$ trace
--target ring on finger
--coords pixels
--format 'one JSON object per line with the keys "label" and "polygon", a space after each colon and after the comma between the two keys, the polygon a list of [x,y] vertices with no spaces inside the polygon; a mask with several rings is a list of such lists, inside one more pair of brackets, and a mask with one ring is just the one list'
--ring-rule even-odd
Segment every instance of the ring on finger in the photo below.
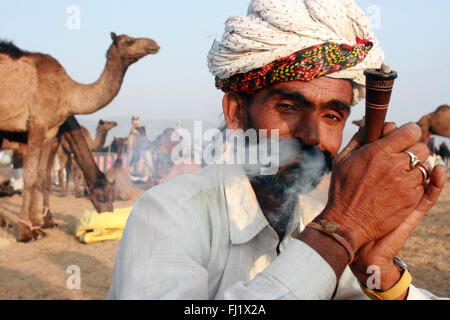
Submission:
{"label": "ring on finger", "polygon": [[408,151],[402,151],[406,153],[410,156],[410,168],[413,169],[421,163],[418,157],[413,154],[412,152]]}
{"label": "ring on finger", "polygon": [[423,182],[425,182],[429,180],[430,176],[430,171],[428,167],[421,163],[417,165],[417,167],[421,172],[423,176]]}

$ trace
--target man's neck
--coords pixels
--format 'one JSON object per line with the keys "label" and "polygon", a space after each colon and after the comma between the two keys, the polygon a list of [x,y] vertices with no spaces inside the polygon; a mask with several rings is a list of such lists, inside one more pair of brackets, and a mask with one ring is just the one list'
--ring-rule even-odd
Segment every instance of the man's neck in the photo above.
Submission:
{"label": "man's neck", "polygon": [[250,181],[261,209],[270,225],[276,232],[280,241],[284,238],[287,226],[295,208],[295,202],[291,203],[293,201],[287,197],[285,193],[276,192],[267,185]]}

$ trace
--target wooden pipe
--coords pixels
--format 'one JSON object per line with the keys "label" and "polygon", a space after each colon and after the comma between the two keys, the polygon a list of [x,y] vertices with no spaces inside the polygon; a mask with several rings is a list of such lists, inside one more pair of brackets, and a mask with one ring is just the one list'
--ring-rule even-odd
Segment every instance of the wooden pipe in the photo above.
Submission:
{"label": "wooden pipe", "polygon": [[366,144],[375,141],[381,137],[382,132],[394,82],[397,77],[397,73],[395,71],[385,72],[380,69],[369,69],[364,72],[366,79],[366,103],[365,126],[365,134],[364,141]]}

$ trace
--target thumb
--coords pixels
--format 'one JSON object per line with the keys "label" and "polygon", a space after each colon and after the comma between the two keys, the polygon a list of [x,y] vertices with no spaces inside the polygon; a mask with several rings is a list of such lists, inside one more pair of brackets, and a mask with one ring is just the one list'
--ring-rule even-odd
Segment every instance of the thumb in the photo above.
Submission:
{"label": "thumb", "polygon": [[419,203],[416,208],[416,210],[424,214],[428,212],[431,208],[437,201],[444,186],[445,182],[445,170],[443,166],[439,165],[434,167],[431,173],[430,181],[425,188],[424,196]]}
{"label": "thumb", "polygon": [[360,148],[363,144],[364,131],[365,131],[364,127],[360,127],[358,131],[352,138],[345,148],[340,152],[339,158],[341,159],[345,158],[354,151]]}

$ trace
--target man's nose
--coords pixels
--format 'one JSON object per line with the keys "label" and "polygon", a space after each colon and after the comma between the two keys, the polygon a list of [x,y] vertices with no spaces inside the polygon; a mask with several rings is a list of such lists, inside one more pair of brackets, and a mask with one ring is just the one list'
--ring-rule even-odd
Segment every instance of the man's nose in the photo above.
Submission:
{"label": "man's nose", "polygon": [[308,146],[313,146],[318,145],[320,141],[319,136],[318,128],[318,124],[313,114],[304,117],[297,127],[294,134],[295,138],[299,138]]}

